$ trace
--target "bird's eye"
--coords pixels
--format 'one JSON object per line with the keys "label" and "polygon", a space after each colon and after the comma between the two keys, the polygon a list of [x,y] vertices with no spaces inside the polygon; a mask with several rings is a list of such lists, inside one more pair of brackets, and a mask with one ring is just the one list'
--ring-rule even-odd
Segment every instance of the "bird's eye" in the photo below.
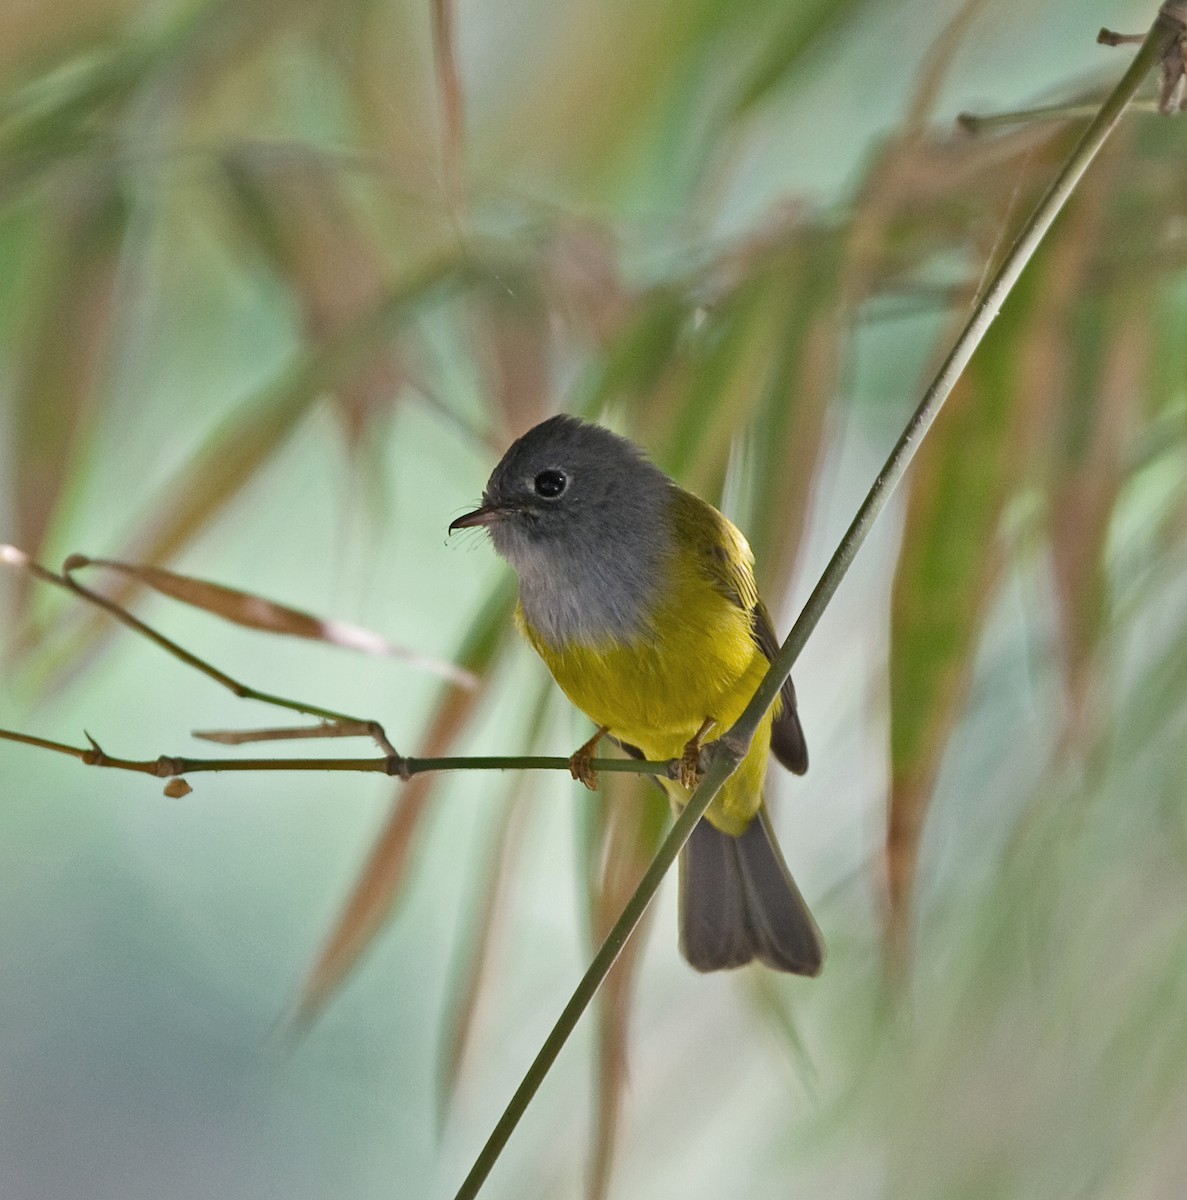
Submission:
{"label": "bird's eye", "polygon": [[537,495],[547,499],[553,499],[558,497],[566,490],[568,479],[564,472],[554,469],[549,469],[541,472],[535,477],[534,488]]}

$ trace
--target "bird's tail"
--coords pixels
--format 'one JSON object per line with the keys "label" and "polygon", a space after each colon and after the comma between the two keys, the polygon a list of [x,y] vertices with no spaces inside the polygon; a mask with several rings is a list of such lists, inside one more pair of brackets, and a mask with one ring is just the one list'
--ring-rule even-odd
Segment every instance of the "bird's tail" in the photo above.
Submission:
{"label": "bird's tail", "polygon": [[784,861],[763,808],[740,837],[728,836],[703,819],[698,823],[680,855],[680,947],[685,958],[695,969],[705,972],[735,967],[756,959],[777,970],[811,976],[820,973],[825,951],[820,933]]}

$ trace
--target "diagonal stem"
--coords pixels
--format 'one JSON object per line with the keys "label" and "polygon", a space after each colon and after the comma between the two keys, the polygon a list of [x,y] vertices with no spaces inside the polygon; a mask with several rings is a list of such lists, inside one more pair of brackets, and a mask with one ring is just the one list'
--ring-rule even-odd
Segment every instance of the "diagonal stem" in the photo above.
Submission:
{"label": "diagonal stem", "polygon": [[735,725],[711,748],[711,767],[666,837],[649,868],[572,995],[457,1192],[454,1200],[474,1200],[532,1098],[625,944],[694,827],[746,751],[765,712],[774,701],[811,632],[815,628],[876,519],[905,472],[918,447],[1013,286],[1152,67],[1187,30],[1183,0],[1167,0],[1126,72],[1103,104],[982,294],[971,316],[884,464],[756,693]]}

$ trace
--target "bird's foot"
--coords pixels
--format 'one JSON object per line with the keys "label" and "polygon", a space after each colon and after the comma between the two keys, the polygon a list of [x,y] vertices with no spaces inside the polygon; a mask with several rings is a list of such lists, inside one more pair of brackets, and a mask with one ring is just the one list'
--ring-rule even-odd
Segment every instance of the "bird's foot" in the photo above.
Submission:
{"label": "bird's foot", "polygon": [[597,791],[597,774],[591,764],[597,747],[601,739],[608,731],[608,727],[601,726],[593,736],[570,756],[568,766],[573,779],[581,783],[591,791]]}
{"label": "bird's foot", "polygon": [[712,730],[716,723],[715,718],[710,717],[705,719],[697,733],[686,743],[679,763],[678,780],[684,788],[692,789],[698,784],[705,771],[704,754],[702,739]]}

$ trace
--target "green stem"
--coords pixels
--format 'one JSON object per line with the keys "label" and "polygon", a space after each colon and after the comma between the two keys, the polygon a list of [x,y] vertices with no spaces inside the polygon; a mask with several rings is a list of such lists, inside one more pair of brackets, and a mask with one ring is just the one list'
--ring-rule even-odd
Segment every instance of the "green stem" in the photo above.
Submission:
{"label": "green stem", "polygon": [[659,848],[655,858],[587,970],[504,1111],[456,1195],[455,1200],[474,1200],[511,1134],[588,1004],[593,998],[694,827],[741,758],[765,712],[769,708],[882,509],[1012,287],[1152,67],[1184,31],[1185,23],[1166,9],[1161,10],[1135,58],[1088,128],[1002,263],[878,475],[754,697],[730,731],[712,747],[710,768]]}
{"label": "green stem", "polygon": [[[274,772],[278,771],[379,773],[406,779],[422,774],[446,771],[569,770],[570,760],[559,756],[518,756],[406,757],[396,754],[381,758],[197,758],[165,755],[145,760],[130,760],[107,754],[92,740],[89,747],[76,746],[1,728],[0,739],[74,757],[87,765],[167,777],[216,772]],[[591,759],[590,766],[596,772],[660,776],[670,776],[675,763],[624,759]]]}
{"label": "green stem", "polygon": [[728,736],[750,740],[835,593],[871,527],[904,474],[917,449],[1014,285],[1145,78],[1173,41],[1184,34],[1184,23],[1162,10],[1123,77],[1108,96],[985,289],[969,319],[892,450],[760,686]]}
{"label": "green stem", "polygon": [[692,798],[677,819],[620,916],[599,949],[492,1132],[456,1195],[456,1200],[474,1200],[515,1127],[553,1063],[592,1000],[706,807],[736,767],[738,760],[727,754],[719,754],[714,759]]}

